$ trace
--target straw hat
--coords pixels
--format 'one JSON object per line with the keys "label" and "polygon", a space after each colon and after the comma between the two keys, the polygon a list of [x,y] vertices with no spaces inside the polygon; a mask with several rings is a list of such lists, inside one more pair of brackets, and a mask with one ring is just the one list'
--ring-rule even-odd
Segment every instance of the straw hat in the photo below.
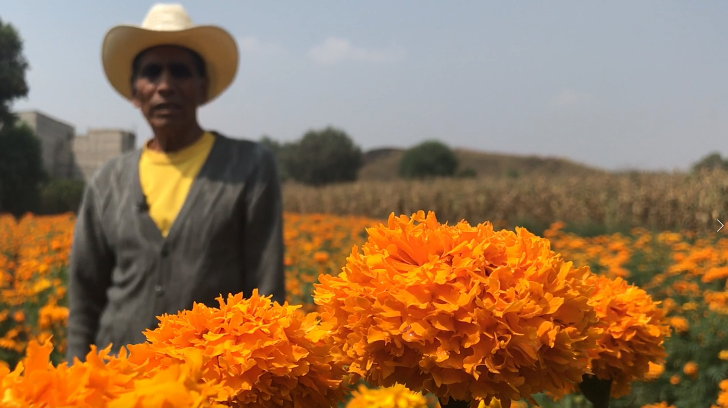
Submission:
{"label": "straw hat", "polygon": [[121,25],[111,28],[105,36],[102,47],[102,60],[106,77],[114,88],[126,99],[132,99],[131,81],[133,60],[139,53],[151,47],[163,45],[175,45],[185,47],[198,53],[205,63],[210,86],[207,103],[219,95],[232,83],[237,71],[238,63],[238,51],[234,38],[225,30],[216,26],[195,26],[183,7],[177,4],[157,4],[150,9],[141,26]]}

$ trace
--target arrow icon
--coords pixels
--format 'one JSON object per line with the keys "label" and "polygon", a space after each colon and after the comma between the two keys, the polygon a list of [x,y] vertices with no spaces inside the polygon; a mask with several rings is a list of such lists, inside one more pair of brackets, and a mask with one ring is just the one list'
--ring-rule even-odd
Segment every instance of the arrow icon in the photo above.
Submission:
{"label": "arrow icon", "polygon": [[724,225],[721,221],[717,219],[717,220],[721,225],[721,227],[716,231],[719,232],[724,226]]}

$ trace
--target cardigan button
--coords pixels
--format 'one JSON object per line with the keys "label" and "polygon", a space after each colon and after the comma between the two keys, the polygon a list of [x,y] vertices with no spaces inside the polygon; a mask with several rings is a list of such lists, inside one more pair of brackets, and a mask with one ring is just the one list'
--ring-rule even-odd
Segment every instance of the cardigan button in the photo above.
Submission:
{"label": "cardigan button", "polygon": [[161,296],[163,293],[163,289],[161,285],[156,285],[154,288],[155,291],[158,296]]}

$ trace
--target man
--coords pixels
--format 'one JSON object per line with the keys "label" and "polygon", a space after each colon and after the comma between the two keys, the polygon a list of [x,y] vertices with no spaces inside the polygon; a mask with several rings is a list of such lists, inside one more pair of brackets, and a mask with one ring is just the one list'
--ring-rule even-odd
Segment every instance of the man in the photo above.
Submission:
{"label": "man", "polygon": [[281,193],[274,158],[268,150],[253,142],[232,139],[217,133],[203,130],[197,120],[197,108],[212,100],[229,86],[236,74],[238,57],[236,43],[226,31],[214,26],[194,26],[180,5],[156,5],[150,10],[141,27],[116,26],[107,33],[102,48],[104,71],[111,85],[141,111],[155,135],[140,151],[128,153],[107,163],[88,183],[76,223],[69,265],[68,361],[84,359],[92,343],[101,348],[113,343],[112,351],[117,353],[121,346],[145,341],[142,331],[157,326],[156,316],[191,308],[194,302],[217,306],[216,296],[241,292],[248,297],[254,288],[280,302],[285,298],[284,288]]}

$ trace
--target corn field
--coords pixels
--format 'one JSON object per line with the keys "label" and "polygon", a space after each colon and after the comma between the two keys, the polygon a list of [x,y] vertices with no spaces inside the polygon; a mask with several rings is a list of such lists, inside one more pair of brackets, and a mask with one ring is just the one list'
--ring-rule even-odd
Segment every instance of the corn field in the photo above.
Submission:
{"label": "corn field", "polygon": [[354,215],[383,219],[391,213],[408,214],[418,210],[435,211],[441,221],[456,222],[464,218],[472,223],[488,220],[503,226],[525,226],[538,233],[558,219],[570,226],[592,227],[595,233],[625,231],[636,226],[655,230],[708,230],[719,227],[716,219],[728,215],[728,171],[714,170],[697,174],[675,173],[659,173],[591,174],[585,177],[571,176],[424,180],[418,181],[357,182],[316,188],[293,184],[285,184],[283,193],[285,210],[294,213],[322,213],[342,215]]}

